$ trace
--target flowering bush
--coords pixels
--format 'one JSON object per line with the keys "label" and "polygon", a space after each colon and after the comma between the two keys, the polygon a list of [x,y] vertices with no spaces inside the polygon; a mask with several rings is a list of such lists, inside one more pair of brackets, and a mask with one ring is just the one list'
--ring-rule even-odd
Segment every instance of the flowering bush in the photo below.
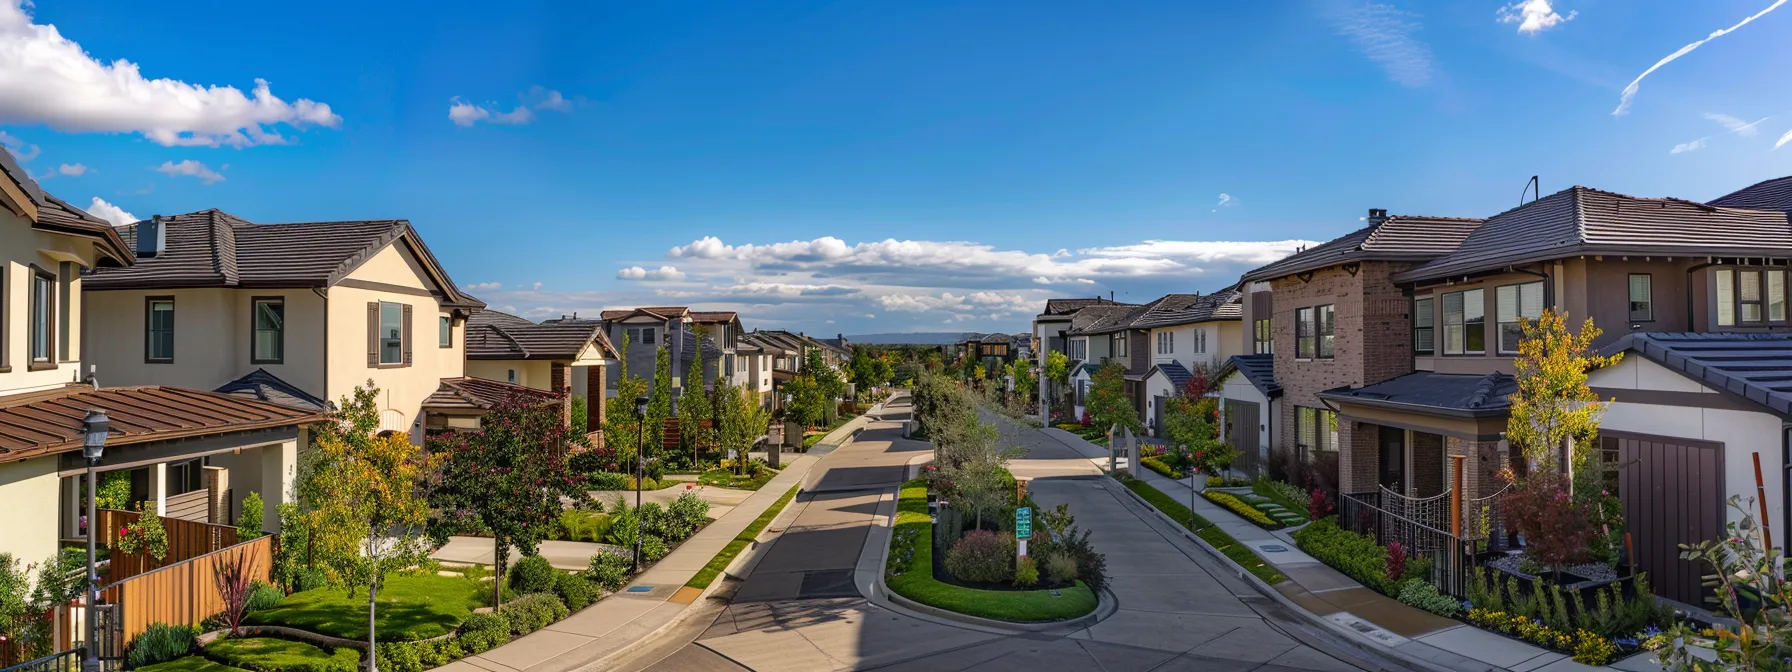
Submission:
{"label": "flowering bush", "polygon": [[1527,476],[1502,498],[1508,520],[1526,539],[1528,556],[1538,563],[1554,566],[1578,564],[1590,560],[1589,548],[1595,533],[1590,520],[1594,517],[1583,503],[1570,495],[1567,479],[1555,471],[1544,470]]}
{"label": "flowering bush", "polygon": [[956,578],[963,581],[982,583],[1006,583],[1014,579],[1014,566],[1016,547],[1013,536],[984,530],[976,530],[967,534],[952,545],[945,559],[946,569]]}
{"label": "flowering bush", "polygon": [[114,545],[117,550],[130,554],[144,554],[159,562],[166,558],[169,549],[167,532],[154,508],[140,505],[138,519],[122,528],[119,536]]}

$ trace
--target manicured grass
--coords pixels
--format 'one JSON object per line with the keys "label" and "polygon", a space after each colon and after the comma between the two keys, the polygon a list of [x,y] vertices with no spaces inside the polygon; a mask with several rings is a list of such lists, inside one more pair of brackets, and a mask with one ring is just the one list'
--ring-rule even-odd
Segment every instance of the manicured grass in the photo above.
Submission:
{"label": "manicured grass", "polygon": [[[484,605],[483,597],[490,589],[462,577],[426,576],[390,576],[378,594],[377,622],[379,639],[393,641],[428,639],[451,632],[477,608]],[[249,624],[286,626],[347,639],[365,639],[367,632],[367,587],[361,586],[351,596],[344,587],[325,587],[290,595],[278,606],[249,614],[246,620]]]}
{"label": "manicured grass", "polygon": [[1253,493],[1267,498],[1271,501],[1282,506],[1286,509],[1301,516],[1303,520],[1308,519],[1308,502],[1291,500],[1283,495],[1274,488],[1270,487],[1266,481],[1252,481],[1251,486]]}
{"label": "manicured grass", "polygon": [[1190,529],[1229,558],[1269,584],[1279,583],[1286,578],[1249,549],[1228,534],[1171,497],[1143,481],[1118,475],[1117,480],[1177,522]]}
{"label": "manicured grass", "polygon": [[1249,503],[1229,493],[1215,490],[1204,490],[1202,496],[1215,504],[1227,509],[1244,519],[1262,528],[1269,530],[1282,529],[1283,525]]}
{"label": "manicured grass", "polygon": [[726,568],[790,502],[796,494],[799,486],[793,486],[722,549],[718,554],[687,582],[686,586],[701,589],[707,588]]}
{"label": "manicured grass", "polygon": [[203,649],[206,657],[232,667],[263,672],[352,672],[360,662],[360,651],[347,647],[330,652],[308,643],[269,637],[225,638]]}
{"label": "manicured grass", "polygon": [[748,490],[758,490],[777,475],[778,471],[767,468],[760,468],[757,476],[744,477],[736,475],[731,469],[713,469],[705,472],[699,476],[698,483],[709,486]]}
{"label": "manicured grass", "polygon": [[193,655],[162,663],[138,668],[138,672],[249,672],[240,668],[227,666],[197,655]]}
{"label": "manicured grass", "polygon": [[891,590],[907,598],[926,605],[974,616],[1014,622],[1056,621],[1079,617],[1094,611],[1098,603],[1097,597],[1087,585],[1079,581],[1075,587],[1052,590],[1002,591],[981,590],[951,585],[935,579],[932,574],[932,525],[926,502],[926,482],[924,478],[906,482],[901,489],[895,530],[914,529],[915,551],[910,559],[910,566],[901,574],[885,581]]}

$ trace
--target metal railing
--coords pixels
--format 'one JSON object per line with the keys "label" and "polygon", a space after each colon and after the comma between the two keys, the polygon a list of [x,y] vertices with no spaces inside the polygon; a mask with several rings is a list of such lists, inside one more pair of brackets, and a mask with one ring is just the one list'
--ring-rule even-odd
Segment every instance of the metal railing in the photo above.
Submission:
{"label": "metal railing", "polygon": [[1456,596],[1464,596],[1468,574],[1473,565],[1474,542],[1451,534],[1447,531],[1401,515],[1398,511],[1404,509],[1405,501],[1393,502],[1394,508],[1383,508],[1382,491],[1339,495],[1339,522],[1345,529],[1370,536],[1384,546],[1398,541],[1412,557],[1424,557],[1432,560],[1432,575],[1427,579],[1442,592]]}
{"label": "metal railing", "polygon": [[[86,650],[82,647],[71,649],[8,667],[0,668],[0,672],[81,672]],[[116,665],[102,661],[102,670],[118,669]]]}

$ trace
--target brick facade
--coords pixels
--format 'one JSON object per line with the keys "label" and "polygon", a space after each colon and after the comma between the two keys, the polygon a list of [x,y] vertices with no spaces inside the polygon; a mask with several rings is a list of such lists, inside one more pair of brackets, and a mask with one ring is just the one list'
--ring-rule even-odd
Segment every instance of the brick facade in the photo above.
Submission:
{"label": "brick facade", "polygon": [[1412,482],[1412,493],[1418,497],[1431,497],[1442,493],[1448,486],[1446,479],[1445,437],[1441,435],[1421,432],[1414,432],[1410,435],[1412,443],[1410,447],[1412,472],[1409,476]]}

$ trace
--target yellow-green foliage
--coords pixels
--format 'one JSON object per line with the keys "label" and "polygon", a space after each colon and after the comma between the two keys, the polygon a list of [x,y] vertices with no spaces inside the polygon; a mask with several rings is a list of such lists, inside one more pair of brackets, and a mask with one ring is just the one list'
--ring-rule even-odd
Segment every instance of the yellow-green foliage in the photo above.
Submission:
{"label": "yellow-green foliage", "polygon": [[1277,529],[1283,526],[1280,523],[1270,518],[1266,514],[1228,493],[1212,491],[1203,491],[1203,496],[1209,500],[1226,508],[1255,524],[1270,529]]}
{"label": "yellow-green foliage", "polygon": [[1566,439],[1573,438],[1590,445],[1589,439],[1597,433],[1600,415],[1606,406],[1588,386],[1588,371],[1618,363],[1623,355],[1599,356],[1592,346],[1601,333],[1589,317],[1576,335],[1566,327],[1566,316],[1552,309],[1546,311],[1534,322],[1521,319],[1522,338],[1514,361],[1518,390],[1509,397],[1510,409],[1507,437],[1512,444],[1522,447],[1527,457],[1540,464],[1553,464],[1557,457],[1556,452]]}

